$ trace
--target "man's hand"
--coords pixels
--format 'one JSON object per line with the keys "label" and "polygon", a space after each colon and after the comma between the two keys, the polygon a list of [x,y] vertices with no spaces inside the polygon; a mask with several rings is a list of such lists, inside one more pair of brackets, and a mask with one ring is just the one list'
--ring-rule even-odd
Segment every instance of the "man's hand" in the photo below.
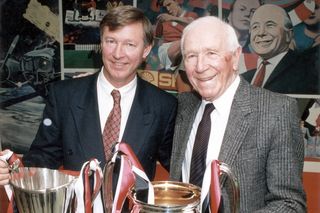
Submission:
{"label": "man's hand", "polygon": [[[7,163],[8,162],[6,162],[2,160],[0,160],[0,186],[3,185],[5,185],[9,183],[10,174],[9,173],[9,167]],[[1,154],[3,152],[0,152],[0,156]]]}

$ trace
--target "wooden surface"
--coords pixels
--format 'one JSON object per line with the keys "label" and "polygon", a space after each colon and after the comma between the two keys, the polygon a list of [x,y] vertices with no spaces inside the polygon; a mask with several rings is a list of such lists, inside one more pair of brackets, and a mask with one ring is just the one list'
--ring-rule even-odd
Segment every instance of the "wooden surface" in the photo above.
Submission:
{"label": "wooden surface", "polygon": [[303,180],[307,198],[308,213],[320,213],[320,158],[305,158],[305,164],[303,176]]}

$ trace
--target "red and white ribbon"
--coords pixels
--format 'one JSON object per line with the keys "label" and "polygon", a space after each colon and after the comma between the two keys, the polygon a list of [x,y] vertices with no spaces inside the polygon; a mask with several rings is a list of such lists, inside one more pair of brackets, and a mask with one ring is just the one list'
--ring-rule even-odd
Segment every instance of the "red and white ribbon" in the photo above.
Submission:
{"label": "red and white ribbon", "polygon": [[150,180],[149,180],[136,156],[128,144],[124,143],[120,143],[115,146],[115,153],[111,160],[113,164],[116,163],[117,156],[120,156],[120,169],[118,179],[116,186],[115,195],[113,199],[112,213],[117,213],[122,211],[122,207],[129,191],[138,181],[147,185],[148,191],[148,196],[147,200],[148,204],[154,204],[154,191],[153,186]]}
{"label": "red and white ribbon", "polygon": [[[101,168],[97,159],[92,159],[92,160],[85,162],[82,167],[80,173],[79,177],[76,181],[74,185],[75,188],[76,202],[77,203],[75,213],[99,213],[104,212],[101,195],[101,187],[103,174]],[[94,175],[94,181],[93,192],[91,195],[89,176]]]}
{"label": "red and white ribbon", "polygon": [[[5,161],[3,162],[8,162],[9,160],[13,154],[13,152],[12,151],[7,149],[8,150],[4,150],[2,153],[2,155],[0,155],[0,160]],[[4,185],[5,190],[9,200],[11,200],[13,193],[13,191],[10,185],[9,184],[5,184],[7,185]]]}
{"label": "red and white ribbon", "polygon": [[204,172],[204,177],[202,185],[201,196],[201,211],[199,212],[202,212],[203,205],[208,197],[209,195],[210,212],[213,213],[217,213],[219,209],[221,198],[221,192],[219,180],[220,172],[219,161],[217,160],[213,160],[207,164],[205,174]]}
{"label": "red and white ribbon", "polygon": [[[0,160],[4,161],[5,162],[10,166],[15,163],[16,163],[17,160],[19,160],[18,158],[11,150],[7,149],[2,152],[1,152],[0,156]],[[9,204],[7,209],[7,213],[13,213],[13,202],[14,204],[13,190],[11,186],[12,185],[7,184],[3,186],[5,187],[4,188],[6,193],[9,201]],[[22,166],[22,163],[21,164]]]}

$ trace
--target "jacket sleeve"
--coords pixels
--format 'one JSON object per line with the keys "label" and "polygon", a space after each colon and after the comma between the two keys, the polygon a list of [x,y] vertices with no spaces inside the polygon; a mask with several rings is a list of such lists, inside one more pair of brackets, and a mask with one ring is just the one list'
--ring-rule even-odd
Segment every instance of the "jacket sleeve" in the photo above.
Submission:
{"label": "jacket sleeve", "polygon": [[257,212],[306,212],[306,200],[302,181],[304,157],[304,149],[302,133],[299,126],[298,109],[295,100],[288,98],[279,110],[275,118],[276,118],[275,124],[272,129],[270,150],[269,151],[266,163],[267,192],[265,198],[265,202],[266,204],[264,208],[257,211]]}

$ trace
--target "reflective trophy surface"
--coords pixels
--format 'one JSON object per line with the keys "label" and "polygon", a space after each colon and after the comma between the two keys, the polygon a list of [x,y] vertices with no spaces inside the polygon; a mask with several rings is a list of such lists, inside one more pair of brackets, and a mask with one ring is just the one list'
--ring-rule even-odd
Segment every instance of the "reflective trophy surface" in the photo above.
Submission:
{"label": "reflective trophy surface", "polygon": [[[104,207],[106,212],[116,213],[123,212],[123,207],[127,198],[129,198],[129,207],[126,206],[125,212],[138,213],[147,213],[159,212],[168,213],[172,212],[193,213],[201,212],[202,205],[201,196],[201,188],[192,184],[174,181],[149,181],[145,174],[141,165],[128,144],[121,143],[117,146],[113,159],[107,163],[104,169],[104,178],[102,186]],[[219,208],[220,201],[217,203],[211,201],[211,197],[221,197],[221,189],[220,179],[227,178],[231,183],[231,193],[227,195],[232,199],[231,213],[235,213],[239,211],[239,186],[236,178],[227,164],[215,160],[210,163],[209,167],[216,168],[211,170],[210,181],[208,185],[209,191],[211,213],[217,213]],[[150,194],[153,196],[150,200]]]}
{"label": "reflective trophy surface", "polygon": [[15,201],[19,212],[28,213],[34,213],[38,212],[47,213],[72,213],[72,203],[74,196],[74,184],[76,177],[71,175],[65,174],[57,170],[53,170],[44,168],[24,167],[15,169],[17,170],[13,172],[12,171],[10,183],[13,188]]}

